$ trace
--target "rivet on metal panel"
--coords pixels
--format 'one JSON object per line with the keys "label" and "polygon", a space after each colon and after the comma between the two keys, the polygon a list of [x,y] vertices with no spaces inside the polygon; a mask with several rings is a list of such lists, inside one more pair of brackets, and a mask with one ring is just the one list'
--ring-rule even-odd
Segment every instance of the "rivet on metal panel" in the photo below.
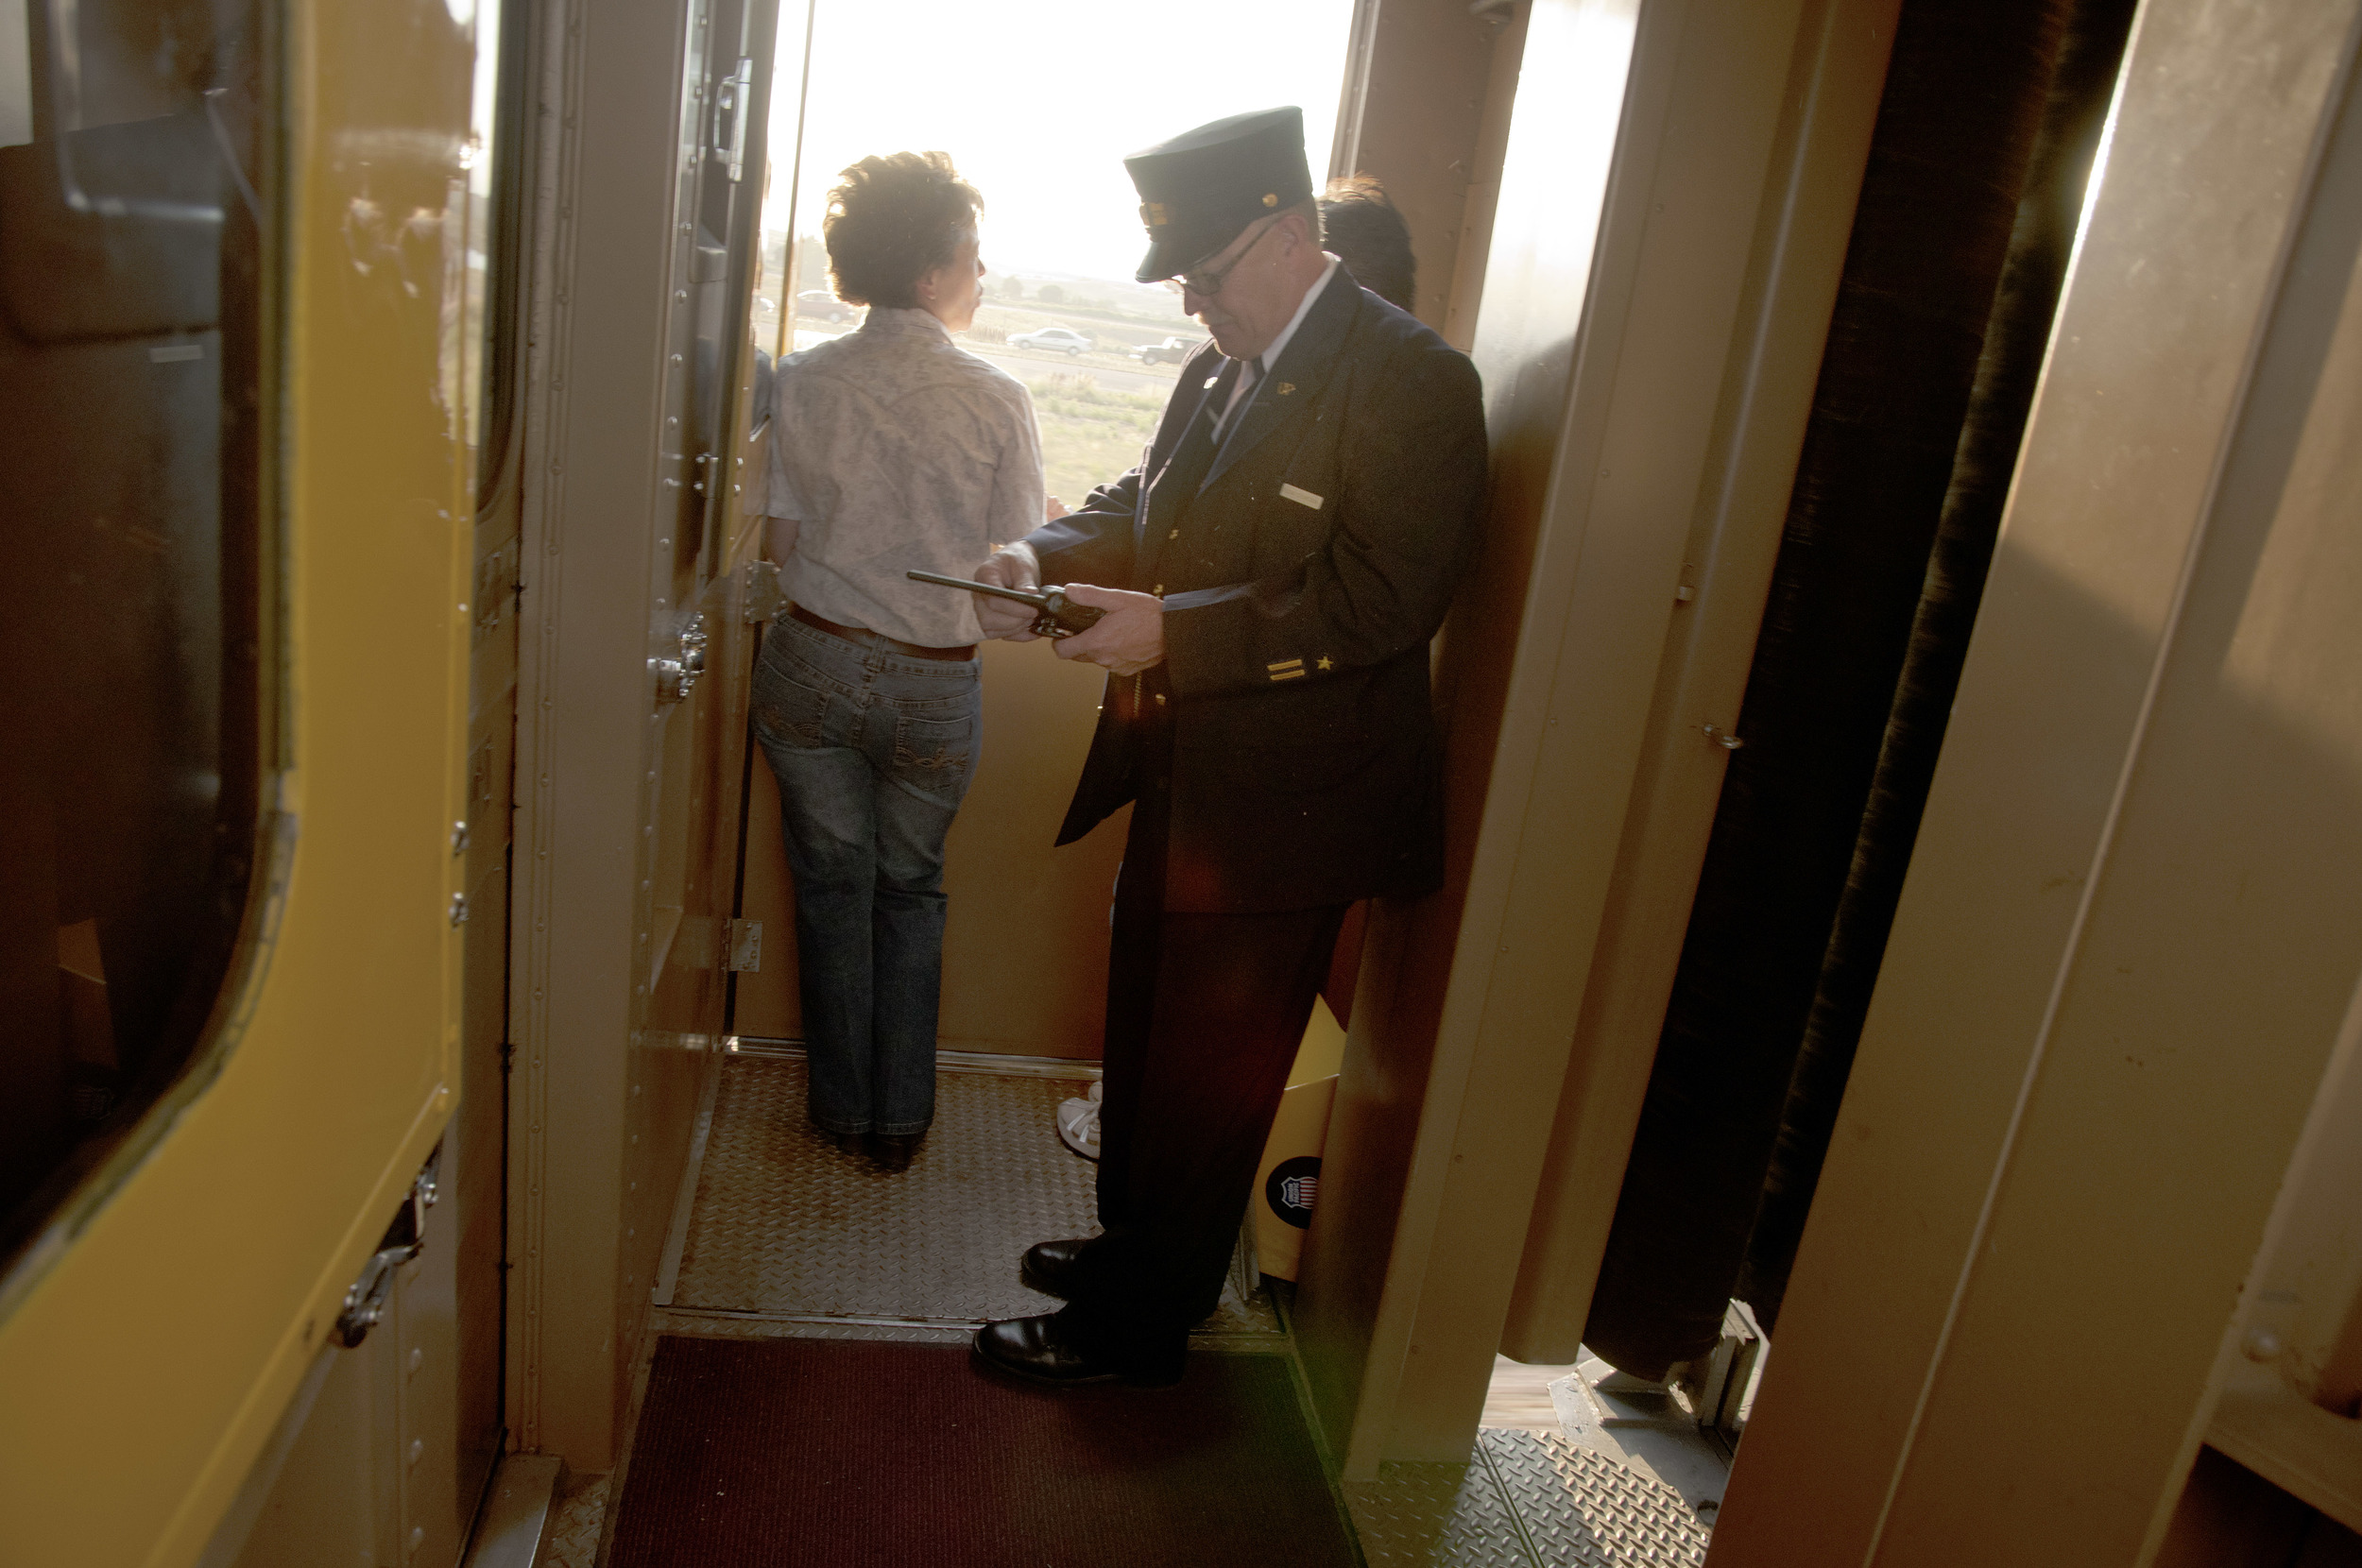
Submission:
{"label": "rivet on metal panel", "polygon": [[469,830],[467,822],[463,820],[454,822],[451,838],[452,847],[454,854],[464,853],[469,844]]}
{"label": "rivet on metal panel", "polygon": [[465,895],[453,895],[449,912],[450,925],[454,929],[465,923],[468,917],[467,900]]}

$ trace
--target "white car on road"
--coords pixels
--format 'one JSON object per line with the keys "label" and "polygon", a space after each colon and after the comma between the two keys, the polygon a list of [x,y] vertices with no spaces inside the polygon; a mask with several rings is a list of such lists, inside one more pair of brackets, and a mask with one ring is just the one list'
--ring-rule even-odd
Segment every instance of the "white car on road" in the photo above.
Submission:
{"label": "white car on road", "polygon": [[824,290],[808,290],[797,294],[796,301],[796,315],[821,317],[834,324],[852,320],[857,309],[839,299],[832,294]]}
{"label": "white car on road", "polygon": [[1050,326],[1028,332],[1011,335],[1006,341],[1013,347],[1047,351],[1061,351],[1072,356],[1078,356],[1093,346],[1092,339],[1083,333],[1064,327]]}

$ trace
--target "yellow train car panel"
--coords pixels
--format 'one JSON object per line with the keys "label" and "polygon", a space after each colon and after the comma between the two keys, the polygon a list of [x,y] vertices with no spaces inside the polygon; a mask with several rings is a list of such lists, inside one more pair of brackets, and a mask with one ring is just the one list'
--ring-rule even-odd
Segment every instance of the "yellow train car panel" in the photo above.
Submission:
{"label": "yellow train car panel", "polygon": [[[463,349],[470,337],[461,222],[478,24],[469,5],[392,0],[365,7],[264,3],[234,16],[155,94],[177,93],[256,154],[227,179],[261,236],[248,310],[261,414],[262,659],[278,700],[260,770],[265,817],[241,958],[189,1073],[61,1212],[70,1221],[18,1256],[0,1307],[0,1561],[14,1568],[193,1562],[336,1322],[346,1294],[440,1136],[454,1101],[465,928],[465,736],[473,541]],[[81,45],[156,30],[164,7],[82,7]],[[36,125],[70,151],[94,131]]]}

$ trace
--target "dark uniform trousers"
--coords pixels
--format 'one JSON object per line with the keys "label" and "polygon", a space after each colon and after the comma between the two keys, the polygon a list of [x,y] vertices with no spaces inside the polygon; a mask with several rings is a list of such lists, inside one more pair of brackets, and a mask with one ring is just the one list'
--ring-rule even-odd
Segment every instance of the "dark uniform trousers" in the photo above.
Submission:
{"label": "dark uniform trousers", "polygon": [[[1097,1207],[1104,1234],[1085,1249],[1061,1326],[1081,1344],[1113,1355],[1169,1344],[1215,1310],[1266,1141],[1348,906],[1344,903],[1278,912],[1199,913],[1165,911],[1163,878],[1170,815],[1170,726],[1150,718],[1140,727],[1136,763],[1139,786],[1115,896],[1105,1023]],[[1136,690],[1146,715],[1171,711],[1154,701],[1163,673],[1152,669]]]}

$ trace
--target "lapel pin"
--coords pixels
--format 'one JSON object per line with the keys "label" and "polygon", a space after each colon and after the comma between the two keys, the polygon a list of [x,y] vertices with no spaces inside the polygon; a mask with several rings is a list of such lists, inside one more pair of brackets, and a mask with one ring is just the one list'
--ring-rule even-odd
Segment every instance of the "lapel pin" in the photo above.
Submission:
{"label": "lapel pin", "polygon": [[1292,394],[1295,389],[1293,383],[1282,382],[1277,384],[1276,390],[1277,395],[1284,396]]}

